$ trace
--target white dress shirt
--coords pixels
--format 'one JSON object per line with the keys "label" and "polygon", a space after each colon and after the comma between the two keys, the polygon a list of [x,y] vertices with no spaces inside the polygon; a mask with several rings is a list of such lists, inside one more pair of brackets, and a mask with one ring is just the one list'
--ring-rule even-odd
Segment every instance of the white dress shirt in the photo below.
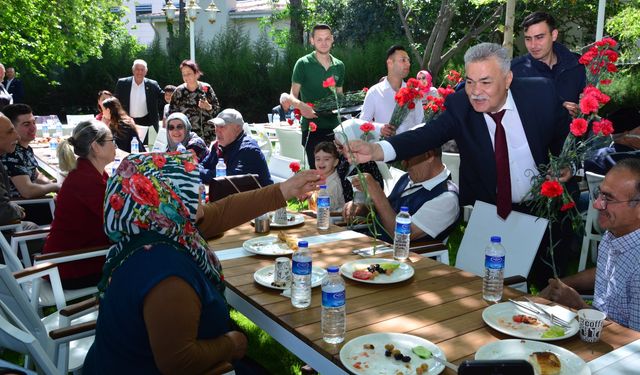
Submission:
{"label": "white dress shirt", "polygon": [[9,89],[14,79],[10,79],[12,80],[8,80],[7,79],[6,84],[5,86],[6,90],[10,90]]}
{"label": "white dress shirt", "polygon": [[[505,130],[509,158],[512,198],[513,203],[521,203],[531,188],[531,178],[539,174],[536,163],[533,158],[519,114],[511,93],[509,89],[506,102],[502,108],[506,110],[502,123]],[[391,144],[386,141],[377,142],[383,150],[385,162],[396,159],[396,153]],[[491,140],[492,144],[494,144],[495,131],[496,125],[488,114],[483,114]]]}
{"label": "white dress shirt", "polygon": [[[361,113],[359,118],[366,121],[373,121],[384,124],[388,124],[390,120],[396,104],[395,99],[396,92],[391,86],[385,76],[383,81],[376,84],[369,89],[365,97]],[[414,126],[423,122],[424,114],[421,100],[415,101],[416,107],[412,110],[410,110],[408,115],[402,123],[396,130],[396,134],[399,134],[410,129]],[[401,87],[405,87],[406,83],[403,81]]]}
{"label": "white dress shirt", "polygon": [[136,84],[135,79],[132,79],[131,91],[130,92],[129,115],[134,118],[140,118],[146,116],[148,113],[144,81],[144,79],[140,85]]}
{"label": "white dress shirt", "polygon": [[[412,222],[425,233],[434,238],[456,221],[459,211],[459,203],[458,196],[450,190],[426,202],[412,215]],[[450,171],[445,167],[441,173],[431,179],[418,183],[413,183],[410,178],[407,186],[401,196],[402,197],[415,193],[420,186],[430,191],[440,183],[449,177]]]}

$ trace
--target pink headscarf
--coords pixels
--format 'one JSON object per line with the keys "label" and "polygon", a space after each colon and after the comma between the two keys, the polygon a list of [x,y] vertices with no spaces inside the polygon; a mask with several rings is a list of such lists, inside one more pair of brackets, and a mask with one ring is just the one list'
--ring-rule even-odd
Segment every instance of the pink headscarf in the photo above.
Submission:
{"label": "pink headscarf", "polygon": [[427,87],[431,87],[432,85],[432,78],[431,74],[427,71],[426,70],[422,70],[418,72],[416,78],[420,79],[418,77],[423,74],[425,77],[427,81]]}

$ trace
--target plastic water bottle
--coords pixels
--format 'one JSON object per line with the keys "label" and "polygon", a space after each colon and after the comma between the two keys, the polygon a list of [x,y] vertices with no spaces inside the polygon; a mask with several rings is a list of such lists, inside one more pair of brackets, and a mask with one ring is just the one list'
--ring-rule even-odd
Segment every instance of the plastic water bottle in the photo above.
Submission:
{"label": "plastic water bottle", "polygon": [[491,236],[491,243],[485,248],[485,273],[483,281],[483,298],[488,301],[493,302],[501,301],[503,290],[503,284],[506,249],[501,245],[501,236]]}
{"label": "plastic water bottle", "polygon": [[131,153],[134,154],[138,154],[139,152],[139,143],[135,137],[133,138],[132,139],[130,145]]}
{"label": "plastic water bottle", "polygon": [[277,125],[279,125],[280,121],[280,115],[278,114],[274,114],[273,117],[273,122]]}
{"label": "plastic water bottle", "polygon": [[48,120],[44,122],[43,122],[41,127],[42,131],[42,137],[48,137],[50,136]]}
{"label": "plastic water bottle", "polygon": [[321,328],[324,341],[331,344],[338,344],[344,340],[346,329],[346,302],[345,285],[338,272],[339,268],[336,266],[330,266],[327,268],[328,274],[322,283],[322,300],[321,323]]}
{"label": "plastic water bottle", "polygon": [[187,151],[187,150],[183,144],[182,143],[178,143],[177,148],[176,146],[176,151],[180,152],[182,153]]}
{"label": "plastic water bottle", "polygon": [[317,228],[320,230],[325,230],[329,229],[330,221],[330,197],[326,189],[326,185],[321,185],[318,195],[317,202]]}
{"label": "plastic water bottle", "polygon": [[216,165],[216,177],[221,177],[226,176],[226,165],[223,159],[221,157],[218,161],[218,162]]}
{"label": "plastic water bottle", "polygon": [[57,154],[58,140],[56,137],[52,137],[49,142],[50,151],[51,153],[50,157],[53,161],[54,160],[57,158]]}
{"label": "plastic water bottle", "polygon": [[394,248],[394,259],[399,260],[405,260],[408,258],[410,245],[411,225],[411,217],[407,206],[402,206],[396,218],[396,221],[393,250]]}
{"label": "plastic water bottle", "polygon": [[297,308],[305,308],[309,306],[311,302],[311,285],[312,259],[311,252],[306,241],[298,241],[298,249],[292,254],[292,274],[291,297],[292,305]]}
{"label": "plastic water bottle", "polygon": [[55,132],[56,137],[62,137],[63,135],[63,129],[62,124],[59,120],[57,121],[56,122],[56,134]]}
{"label": "plastic water bottle", "polygon": [[121,159],[116,157],[112,165],[112,171],[111,176],[115,175],[118,168],[121,162]]}

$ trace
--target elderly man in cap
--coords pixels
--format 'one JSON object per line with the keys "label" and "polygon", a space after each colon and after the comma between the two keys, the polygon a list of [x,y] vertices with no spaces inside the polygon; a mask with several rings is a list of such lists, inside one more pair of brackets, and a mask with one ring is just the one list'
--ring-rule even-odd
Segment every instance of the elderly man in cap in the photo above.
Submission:
{"label": "elderly man in cap", "polygon": [[266,160],[261,150],[256,141],[245,133],[243,129],[244,121],[242,115],[235,109],[228,108],[219,113],[217,117],[207,121],[215,127],[216,139],[209,154],[200,164],[200,174],[201,180],[205,183],[210,183],[215,176],[215,166],[222,157],[227,167],[227,175],[257,174],[259,177],[259,181],[262,186],[273,184],[268,168]]}

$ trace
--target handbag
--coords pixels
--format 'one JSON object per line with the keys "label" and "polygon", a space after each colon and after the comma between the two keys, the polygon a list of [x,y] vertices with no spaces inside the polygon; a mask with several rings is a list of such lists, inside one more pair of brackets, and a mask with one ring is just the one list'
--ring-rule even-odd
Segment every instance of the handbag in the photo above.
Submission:
{"label": "handbag", "polygon": [[244,175],[223,176],[214,178],[209,185],[209,202],[213,202],[224,198],[233,194],[254,190],[262,187],[257,178],[259,176],[255,174],[246,174]]}

